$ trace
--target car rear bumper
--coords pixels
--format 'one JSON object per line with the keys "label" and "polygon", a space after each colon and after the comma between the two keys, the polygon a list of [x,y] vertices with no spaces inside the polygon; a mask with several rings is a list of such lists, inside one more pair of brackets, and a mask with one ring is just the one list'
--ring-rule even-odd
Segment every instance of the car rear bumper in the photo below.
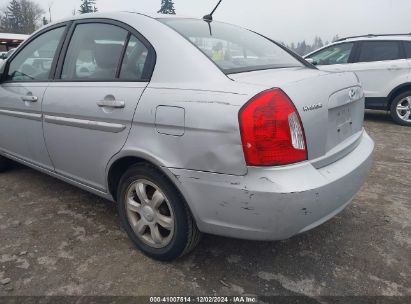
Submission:
{"label": "car rear bumper", "polygon": [[235,176],[178,169],[169,169],[179,181],[178,185],[186,199],[196,219],[199,229],[206,233],[245,239],[258,240],[281,240],[311,229],[330,219],[347,207],[365,181],[372,163],[372,154],[375,144],[365,131],[356,148],[344,157],[333,163],[324,167],[317,169],[310,162],[306,162],[294,165],[274,168],[260,168],[250,167],[246,176]]}

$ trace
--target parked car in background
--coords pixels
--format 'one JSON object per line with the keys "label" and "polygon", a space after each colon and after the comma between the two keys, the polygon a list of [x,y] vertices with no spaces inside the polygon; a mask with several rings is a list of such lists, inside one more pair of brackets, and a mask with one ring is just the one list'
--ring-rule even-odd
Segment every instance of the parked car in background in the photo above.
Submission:
{"label": "parked car in background", "polygon": [[350,71],[355,72],[360,79],[363,86],[366,99],[365,103],[366,109],[374,109],[390,111],[392,119],[399,124],[407,126],[411,126],[411,34],[403,35],[396,35],[370,35],[344,38],[311,53],[303,57],[314,64],[320,69],[326,71]]}
{"label": "parked car in background", "polygon": [[0,54],[0,67],[2,66],[7,59],[7,58],[11,56],[11,55],[15,50],[16,49],[11,49],[7,52],[4,52]]}
{"label": "parked car in background", "polygon": [[0,59],[6,60],[15,50],[14,48],[6,52],[2,52],[0,55]]}
{"label": "parked car in background", "polygon": [[332,73],[321,71],[274,42],[254,32],[226,23],[161,15],[149,16],[133,13],[83,15],[49,25],[34,34],[8,59],[1,72],[0,97],[0,169],[6,169],[9,159],[13,159],[117,203],[122,224],[134,244],[147,255],[160,260],[172,260],[192,250],[198,242],[201,232],[253,240],[281,240],[311,229],[332,218],[349,204],[362,185],[369,171],[374,143],[363,129],[364,95],[357,77],[351,72]]}
{"label": "parked car in background", "polygon": [[0,67],[2,66],[5,61],[11,54],[23,41],[29,37],[28,35],[17,34],[9,33],[0,33]]}
{"label": "parked car in background", "polygon": [[0,52],[0,67],[2,66],[5,61],[7,53],[8,52]]}
{"label": "parked car in background", "polygon": [[10,50],[11,48],[15,48],[17,47],[30,36],[28,35],[21,34],[5,33],[0,33],[0,52],[6,52]]}

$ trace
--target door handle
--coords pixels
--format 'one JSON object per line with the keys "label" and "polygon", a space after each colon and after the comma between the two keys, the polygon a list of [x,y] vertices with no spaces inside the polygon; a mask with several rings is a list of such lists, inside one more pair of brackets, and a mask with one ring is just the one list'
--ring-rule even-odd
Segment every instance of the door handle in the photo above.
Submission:
{"label": "door handle", "polygon": [[125,107],[125,103],[124,101],[110,100],[100,100],[102,101],[98,101],[97,104],[100,107],[119,108],[123,108]]}
{"label": "door handle", "polygon": [[22,101],[27,102],[37,102],[38,100],[39,99],[35,96],[31,95],[26,95],[28,96],[23,96],[21,97]]}

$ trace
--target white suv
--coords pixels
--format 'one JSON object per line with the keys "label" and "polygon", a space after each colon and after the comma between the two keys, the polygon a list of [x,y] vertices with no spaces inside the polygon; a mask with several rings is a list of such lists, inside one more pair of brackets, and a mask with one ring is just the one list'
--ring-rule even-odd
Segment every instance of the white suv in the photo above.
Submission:
{"label": "white suv", "polygon": [[356,73],[363,85],[366,98],[366,108],[390,111],[392,117],[397,123],[407,126],[411,126],[411,34],[405,35],[392,35],[372,35],[351,37],[341,39],[332,44],[304,56],[308,61],[316,65],[319,69],[327,71],[351,71]]}

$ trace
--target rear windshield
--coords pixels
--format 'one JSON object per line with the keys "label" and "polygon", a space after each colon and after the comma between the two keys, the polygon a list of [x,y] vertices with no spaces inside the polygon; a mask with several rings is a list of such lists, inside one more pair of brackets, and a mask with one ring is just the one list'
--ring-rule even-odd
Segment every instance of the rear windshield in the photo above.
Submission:
{"label": "rear windshield", "polygon": [[159,20],[174,29],[183,36],[189,40],[211,59],[226,74],[268,69],[295,67],[301,67],[304,65],[292,55],[270,40],[258,34],[240,27],[215,21],[208,23],[202,20],[194,19],[168,19],[164,18]]}

